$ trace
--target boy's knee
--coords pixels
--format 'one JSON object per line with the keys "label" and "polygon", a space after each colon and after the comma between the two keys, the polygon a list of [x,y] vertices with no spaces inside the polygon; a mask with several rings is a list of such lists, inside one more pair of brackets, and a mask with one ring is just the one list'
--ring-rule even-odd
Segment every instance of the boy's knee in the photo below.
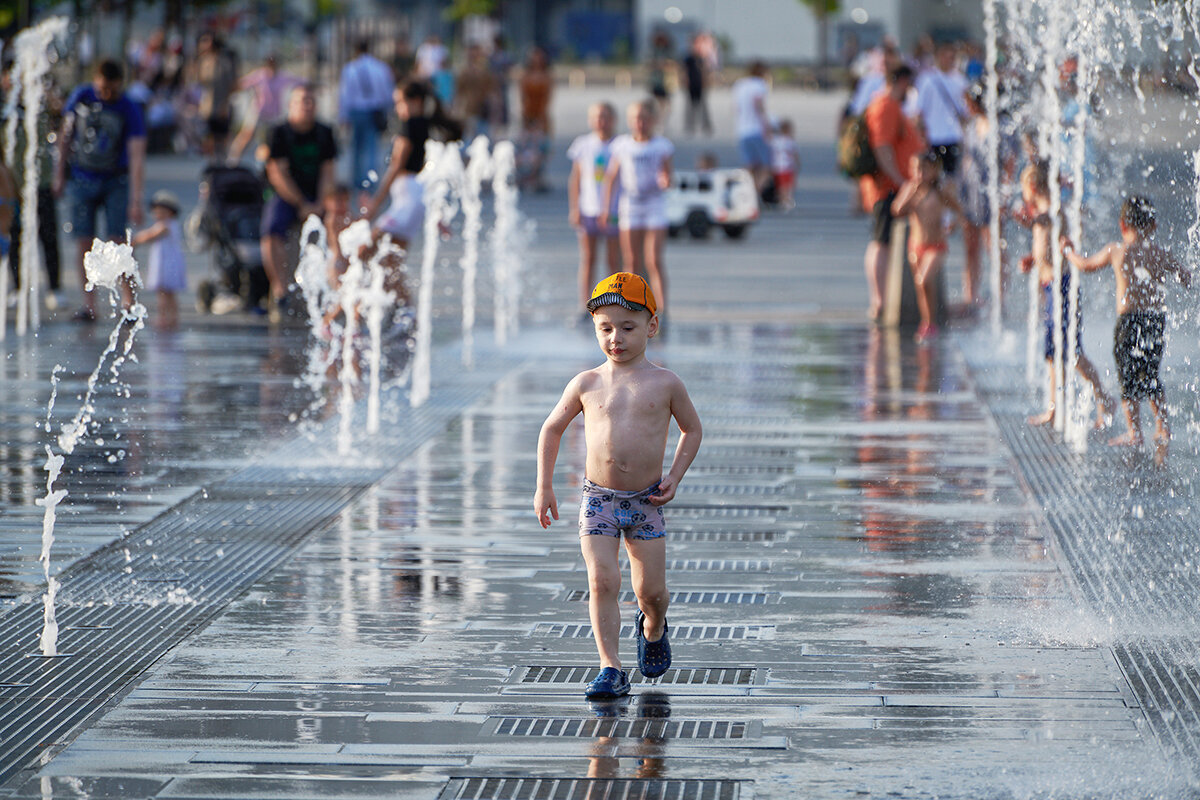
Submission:
{"label": "boy's knee", "polygon": [[589,589],[593,596],[606,596],[615,595],[620,591],[621,577],[619,571],[604,568],[589,570]]}
{"label": "boy's knee", "polygon": [[635,592],[640,604],[656,608],[661,608],[666,606],[669,602],[669,593],[665,586],[646,587],[642,586]]}

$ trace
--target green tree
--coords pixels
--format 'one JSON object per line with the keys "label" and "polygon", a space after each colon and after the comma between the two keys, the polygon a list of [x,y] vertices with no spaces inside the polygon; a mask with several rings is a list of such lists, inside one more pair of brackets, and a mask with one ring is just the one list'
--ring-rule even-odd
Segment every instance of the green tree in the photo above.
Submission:
{"label": "green tree", "polygon": [[817,78],[819,86],[825,88],[828,84],[828,65],[829,17],[841,10],[841,0],[798,0],[801,4],[810,10],[817,22],[817,47],[818,51],[817,60]]}

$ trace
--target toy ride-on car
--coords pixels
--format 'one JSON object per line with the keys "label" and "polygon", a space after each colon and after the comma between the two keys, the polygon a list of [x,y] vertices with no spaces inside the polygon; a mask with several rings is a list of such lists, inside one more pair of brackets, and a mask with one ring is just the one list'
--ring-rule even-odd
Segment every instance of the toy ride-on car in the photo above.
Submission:
{"label": "toy ride-on car", "polygon": [[667,193],[668,234],[673,237],[686,228],[690,236],[697,239],[706,238],[713,226],[721,227],[728,238],[739,239],[759,215],[759,205],[753,177],[749,171],[740,168],[703,171],[680,170],[674,173],[671,187]]}

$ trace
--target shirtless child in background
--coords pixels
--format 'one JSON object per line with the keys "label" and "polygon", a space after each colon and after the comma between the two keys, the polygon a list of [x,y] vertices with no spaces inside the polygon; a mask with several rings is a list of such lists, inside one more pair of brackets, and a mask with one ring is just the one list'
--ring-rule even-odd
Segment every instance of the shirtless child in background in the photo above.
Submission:
{"label": "shirtless child in background", "polygon": [[[1036,269],[1042,293],[1041,319],[1045,333],[1043,350],[1049,373],[1049,405],[1042,414],[1030,417],[1027,421],[1032,425],[1048,425],[1054,422],[1056,413],[1055,400],[1058,381],[1066,376],[1057,374],[1054,365],[1055,348],[1054,339],[1054,270],[1051,258],[1051,203],[1047,168],[1044,162],[1036,162],[1021,172],[1020,183],[1032,236],[1032,253],[1020,262],[1023,274]],[[1075,310],[1076,324],[1075,350],[1077,372],[1092,388],[1096,401],[1096,429],[1104,427],[1113,406],[1112,398],[1104,391],[1095,367],[1082,350],[1081,312],[1078,304]],[[1061,324],[1064,372],[1068,358],[1066,349],[1069,345],[1069,321],[1070,272],[1063,269],[1059,289],[1061,293],[1063,313]]]}
{"label": "shirtless child in background", "polygon": [[[673,499],[680,482],[697,454],[702,434],[700,421],[682,381],[675,374],[651,363],[646,357],[647,342],[658,332],[657,303],[644,278],[622,271],[598,283],[587,305],[606,362],[573,378],[542,427],[539,439],[535,513],[544,529],[560,517],[552,485],[554,468],[562,435],[575,416],[584,415],[586,451],[585,479],[579,519],[579,534],[589,580],[589,613],[602,670],[584,691],[589,700],[625,696],[631,687],[618,655],[620,627],[619,593],[620,589],[619,540],[623,535],[631,567],[631,579],[639,607],[634,623],[640,672],[647,678],[665,673],[671,662],[666,615],[669,599],[665,573],[666,533],[661,507]],[[662,461],[672,417],[681,433],[669,471],[663,476]]]}
{"label": "shirtless child in background", "polygon": [[922,343],[930,341],[938,332],[935,316],[937,305],[937,275],[943,264],[948,247],[943,222],[947,210],[953,212],[956,220],[961,220],[962,212],[955,194],[940,185],[941,170],[939,157],[935,152],[912,156],[910,172],[914,177],[903,184],[892,204],[892,216],[908,215],[909,228],[908,259],[913,276],[921,322],[915,336],[916,341]]}
{"label": "shirtless child in background", "polygon": [[1127,433],[1109,440],[1112,446],[1140,446],[1143,440],[1140,428],[1140,400],[1147,397],[1155,417],[1156,462],[1165,463],[1170,433],[1163,388],[1159,373],[1165,342],[1166,308],[1165,283],[1174,276],[1185,288],[1190,286],[1190,273],[1166,250],[1155,241],[1156,219],[1152,203],[1145,197],[1131,196],[1123,204],[1118,221],[1122,240],[1110,243],[1088,258],[1075,252],[1069,241],[1063,240],[1064,254],[1080,271],[1093,272],[1111,265],[1116,281],[1116,308],[1118,319],[1114,332],[1114,355],[1121,383],[1123,408],[1128,428]]}

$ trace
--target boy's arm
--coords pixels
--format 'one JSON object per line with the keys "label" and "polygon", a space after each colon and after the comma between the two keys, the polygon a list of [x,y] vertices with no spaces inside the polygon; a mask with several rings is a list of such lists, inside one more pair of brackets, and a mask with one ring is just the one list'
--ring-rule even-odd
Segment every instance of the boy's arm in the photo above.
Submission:
{"label": "boy's arm", "polygon": [[899,192],[892,202],[891,210],[892,216],[904,216],[911,212],[915,195],[920,186],[919,182],[914,180],[910,180],[903,183]]}
{"label": "boy's arm", "polygon": [[583,410],[580,395],[580,377],[576,376],[567,386],[559,402],[544,423],[539,434],[537,456],[537,486],[534,499],[535,513],[543,528],[547,528],[551,523],[551,516],[555,521],[559,519],[557,504],[552,485],[554,468],[562,435],[572,420]]}
{"label": "boy's arm", "polygon": [[572,163],[568,184],[568,205],[569,209],[568,218],[569,223],[573,226],[578,226],[580,221],[578,202],[578,197],[581,181],[579,164],[577,161]]}
{"label": "boy's arm", "polygon": [[680,482],[696,456],[702,439],[702,426],[698,415],[682,381],[676,378],[676,385],[672,393],[671,412],[679,428],[681,433],[669,471],[661,480],[657,492],[647,498],[653,505],[664,505],[674,498]]}
{"label": "boy's arm", "polygon": [[1118,245],[1110,243],[1092,256],[1084,257],[1075,251],[1072,244],[1068,241],[1063,244],[1063,253],[1069,262],[1084,272],[1093,272],[1113,263],[1114,250]]}
{"label": "boy's arm", "polygon": [[1166,258],[1168,270],[1174,273],[1184,288],[1191,288],[1191,272],[1177,259],[1172,254],[1168,253]]}
{"label": "boy's arm", "polygon": [[167,234],[168,230],[167,223],[160,221],[147,228],[134,234],[130,244],[133,246],[139,246],[153,241],[162,237]]}
{"label": "boy's arm", "polygon": [[602,227],[607,227],[610,221],[609,216],[612,205],[613,192],[620,169],[620,162],[616,159],[612,159],[610,163],[604,179],[603,192],[603,202],[601,206],[601,213],[600,218]]}

